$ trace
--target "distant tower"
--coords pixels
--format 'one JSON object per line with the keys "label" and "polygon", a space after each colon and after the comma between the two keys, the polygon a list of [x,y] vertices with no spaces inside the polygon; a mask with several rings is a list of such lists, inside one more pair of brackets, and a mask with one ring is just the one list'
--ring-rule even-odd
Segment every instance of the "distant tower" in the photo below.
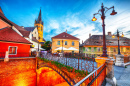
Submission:
{"label": "distant tower", "polygon": [[42,42],[43,40],[43,23],[41,13],[41,8],[39,14],[37,21],[36,19],[35,22],[34,26],[36,26],[38,30],[38,36],[39,40],[37,41]]}

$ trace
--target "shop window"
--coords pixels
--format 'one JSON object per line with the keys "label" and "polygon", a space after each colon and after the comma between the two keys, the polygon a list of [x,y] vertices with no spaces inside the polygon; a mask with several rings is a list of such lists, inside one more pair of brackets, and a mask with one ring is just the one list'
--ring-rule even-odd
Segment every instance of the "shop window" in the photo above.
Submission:
{"label": "shop window", "polygon": [[17,47],[9,47],[9,54],[16,54],[17,52]]}

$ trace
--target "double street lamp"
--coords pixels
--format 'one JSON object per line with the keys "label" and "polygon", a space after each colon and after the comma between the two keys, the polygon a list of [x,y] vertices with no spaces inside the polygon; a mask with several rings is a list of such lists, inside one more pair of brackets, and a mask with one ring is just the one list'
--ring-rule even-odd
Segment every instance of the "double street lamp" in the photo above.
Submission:
{"label": "double street lamp", "polygon": [[[117,32],[118,44],[118,54],[121,55],[120,51],[119,38],[120,37],[118,29],[117,28]],[[113,33],[112,38],[115,38],[115,35]],[[124,37],[123,31],[121,37]]]}
{"label": "double street lamp", "polygon": [[[114,15],[118,13],[116,11],[115,13],[114,6],[110,7],[111,8],[104,7],[103,2],[101,8],[102,9],[99,9],[98,13],[93,14],[93,17],[92,21],[96,21],[97,19],[96,20],[95,15],[99,14],[101,17],[102,21],[103,35],[103,55],[102,53],[101,57],[107,57],[108,56],[107,53],[106,47],[106,43],[105,30],[105,21],[104,23],[105,18],[105,14],[108,10],[113,9],[112,13],[109,15]],[[101,11],[101,15],[100,13]]]}

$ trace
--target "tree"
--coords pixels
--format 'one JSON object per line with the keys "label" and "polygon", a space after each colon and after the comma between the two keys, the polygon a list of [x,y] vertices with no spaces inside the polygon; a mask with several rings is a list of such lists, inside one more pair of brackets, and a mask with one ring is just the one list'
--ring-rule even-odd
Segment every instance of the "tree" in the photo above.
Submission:
{"label": "tree", "polygon": [[46,41],[42,46],[42,48],[43,48],[48,51],[49,50],[51,49],[51,42],[50,41]]}

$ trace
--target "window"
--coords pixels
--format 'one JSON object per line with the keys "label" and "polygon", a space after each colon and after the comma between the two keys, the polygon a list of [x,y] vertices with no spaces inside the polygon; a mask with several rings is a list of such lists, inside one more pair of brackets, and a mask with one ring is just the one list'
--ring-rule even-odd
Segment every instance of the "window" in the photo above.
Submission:
{"label": "window", "polygon": [[60,41],[59,42],[58,40],[57,45],[60,45]]}
{"label": "window", "polygon": [[9,47],[9,54],[16,54],[17,48],[15,47]]}
{"label": "window", "polygon": [[65,41],[65,45],[67,45],[67,41]]}
{"label": "window", "polygon": [[97,48],[98,52],[100,52],[100,47]]}
{"label": "window", "polygon": [[72,45],[74,46],[74,41],[72,41]]}
{"label": "window", "polygon": [[88,50],[90,49],[86,48],[86,52],[90,51]]}
{"label": "window", "polygon": [[113,51],[116,52],[116,48],[113,48]]}
{"label": "window", "polygon": [[94,47],[92,47],[91,50],[91,52],[94,52]]}
{"label": "window", "polygon": [[33,33],[32,36],[33,38]]}

